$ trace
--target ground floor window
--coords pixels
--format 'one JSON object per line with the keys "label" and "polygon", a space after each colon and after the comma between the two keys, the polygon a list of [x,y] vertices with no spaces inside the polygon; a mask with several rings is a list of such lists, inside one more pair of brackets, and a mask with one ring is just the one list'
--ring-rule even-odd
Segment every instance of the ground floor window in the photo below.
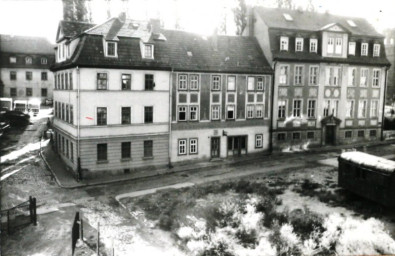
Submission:
{"label": "ground floor window", "polygon": [[293,140],[300,140],[301,139],[301,135],[300,132],[295,132],[292,134]]}
{"label": "ground floor window", "polygon": [[186,155],[186,150],[187,140],[185,139],[180,139],[178,142],[178,154],[181,155]]}
{"label": "ground floor window", "polygon": [[74,151],[73,144],[74,143],[70,142],[70,158],[71,162],[74,162]]}
{"label": "ground floor window", "polygon": [[352,131],[345,131],[345,138],[352,138]]}
{"label": "ground floor window", "polygon": [[145,141],[144,142],[144,157],[146,158],[153,157],[153,141],[151,140],[147,140]]}
{"label": "ground floor window", "polygon": [[369,136],[372,137],[376,137],[377,133],[377,131],[375,130],[370,130],[369,132]]}
{"label": "ground floor window", "polygon": [[101,144],[97,144],[97,160],[100,161],[106,161],[107,159],[107,144],[105,143]]}
{"label": "ground floor window", "polygon": [[307,132],[307,139],[315,139],[315,132]]}
{"label": "ground floor window", "polygon": [[66,157],[69,158],[69,142],[66,138]]}
{"label": "ground floor window", "polygon": [[121,155],[122,159],[130,159],[131,157],[131,142],[122,142],[121,145]]}
{"label": "ground floor window", "polygon": [[277,140],[280,141],[285,141],[286,135],[285,133],[278,133],[277,136]]}
{"label": "ground floor window", "polygon": [[247,152],[247,136],[231,136],[233,137],[228,137],[228,155],[239,155],[246,154]]}
{"label": "ground floor window", "polygon": [[255,139],[255,148],[262,148],[263,146],[263,135],[261,134],[256,134]]}
{"label": "ground floor window", "polygon": [[192,138],[194,139],[190,139],[189,142],[189,153],[192,154],[197,154],[198,152],[198,139],[196,138]]}
{"label": "ground floor window", "polygon": [[363,134],[365,134],[363,130],[359,130],[357,135],[358,135],[359,138],[363,137],[362,138],[366,135]]}

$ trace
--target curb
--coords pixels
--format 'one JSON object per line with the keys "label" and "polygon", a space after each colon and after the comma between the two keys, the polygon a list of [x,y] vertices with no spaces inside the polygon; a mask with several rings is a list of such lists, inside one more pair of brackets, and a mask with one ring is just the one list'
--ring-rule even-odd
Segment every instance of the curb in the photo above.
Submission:
{"label": "curb", "polygon": [[45,157],[42,153],[42,151],[40,151],[39,154],[42,159],[44,162],[48,170],[51,172],[53,178],[54,177],[56,181],[57,185],[63,188],[72,188],[74,187],[69,187],[62,185],[58,178],[55,174],[51,167],[47,161]]}

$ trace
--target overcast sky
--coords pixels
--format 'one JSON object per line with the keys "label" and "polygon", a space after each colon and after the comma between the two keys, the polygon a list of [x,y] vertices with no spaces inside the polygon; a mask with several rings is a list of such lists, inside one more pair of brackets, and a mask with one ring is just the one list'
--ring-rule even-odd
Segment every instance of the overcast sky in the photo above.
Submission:
{"label": "overcast sky", "polygon": [[[178,14],[180,22],[184,29],[194,32],[204,34],[211,34],[221,19],[221,14],[227,13],[231,13],[231,9],[235,6],[236,0],[129,0],[128,10],[131,18],[139,19],[143,19],[151,17],[160,18],[164,21],[166,27],[173,28],[175,21],[174,17]],[[47,37],[50,41],[54,42],[58,23],[62,18],[62,4],[61,0],[0,0],[0,34],[7,34],[37,36]],[[384,28],[395,28],[395,0],[313,0],[317,10],[323,12],[327,10],[331,13],[349,16],[360,17],[364,17],[381,32]],[[107,19],[106,10],[106,5],[104,0],[92,0],[93,19],[96,24],[102,23]],[[125,8],[122,4],[120,0],[112,0],[111,12],[114,17]],[[275,7],[275,0],[247,0],[247,2],[254,3],[262,3],[266,6]],[[234,29],[232,19],[228,15],[228,33],[232,33]],[[300,6],[305,6],[306,0],[292,0]]]}

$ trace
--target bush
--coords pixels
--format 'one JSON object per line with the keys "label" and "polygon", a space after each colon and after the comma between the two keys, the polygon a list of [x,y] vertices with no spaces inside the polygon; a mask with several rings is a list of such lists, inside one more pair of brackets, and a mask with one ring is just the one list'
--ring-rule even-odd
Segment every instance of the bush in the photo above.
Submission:
{"label": "bush", "polygon": [[220,243],[214,245],[209,248],[205,249],[205,251],[200,255],[203,256],[234,256],[229,250],[228,245],[222,242],[218,242]]}
{"label": "bush", "polygon": [[247,231],[244,229],[240,230],[239,229],[236,233],[236,236],[237,238],[244,247],[250,247],[254,248],[257,244],[257,234],[256,230],[253,230]]}
{"label": "bush", "polygon": [[289,221],[292,225],[295,233],[297,234],[304,240],[308,239],[312,233],[316,231],[320,233],[322,233],[324,230],[322,223],[323,223],[323,218],[319,215],[312,212],[306,207],[305,206],[304,211],[297,209],[289,213]]}

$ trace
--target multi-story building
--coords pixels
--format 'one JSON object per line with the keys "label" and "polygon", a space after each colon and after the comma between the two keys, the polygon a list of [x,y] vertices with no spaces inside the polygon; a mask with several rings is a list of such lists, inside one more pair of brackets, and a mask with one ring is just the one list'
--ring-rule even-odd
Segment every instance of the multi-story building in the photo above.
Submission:
{"label": "multi-story building", "polygon": [[282,149],[339,144],[343,144],[374,140],[379,140],[381,136],[382,119],[387,70],[390,65],[386,57],[383,41],[384,37],[380,34],[365,20],[361,18],[350,18],[337,16],[326,13],[314,13],[295,10],[273,9],[259,7],[250,10],[250,15],[244,35],[255,36],[274,70],[273,133],[273,144],[275,149]]}
{"label": "multi-story building", "polygon": [[164,165],[168,164],[169,122],[170,71],[169,58],[166,48],[166,39],[155,30],[158,24],[126,20],[124,16],[108,20],[103,24],[94,26],[84,23],[61,22],[58,29],[56,63],[52,68],[55,77],[54,106],[54,124],[56,147],[63,160],[73,170],[85,177],[93,176],[104,172],[121,173],[136,168]]}
{"label": "multi-story building", "polygon": [[389,29],[384,31],[385,38],[384,41],[386,56],[390,62],[391,66],[388,71],[387,81],[386,102],[387,105],[395,104],[395,29]]}
{"label": "multi-story building", "polygon": [[55,58],[53,50],[54,46],[46,38],[20,36],[0,35],[0,96],[11,98],[15,100],[23,100],[38,99],[43,102],[47,99],[52,99],[52,91],[54,79],[52,72],[49,69]]}
{"label": "multi-story building", "polygon": [[183,31],[168,31],[163,32],[169,45],[172,69],[171,80],[171,123],[170,156],[172,162],[191,160],[222,158],[266,151],[270,150],[270,130],[271,110],[270,106],[272,70],[265,58],[255,38],[251,37],[219,36],[204,37]]}

